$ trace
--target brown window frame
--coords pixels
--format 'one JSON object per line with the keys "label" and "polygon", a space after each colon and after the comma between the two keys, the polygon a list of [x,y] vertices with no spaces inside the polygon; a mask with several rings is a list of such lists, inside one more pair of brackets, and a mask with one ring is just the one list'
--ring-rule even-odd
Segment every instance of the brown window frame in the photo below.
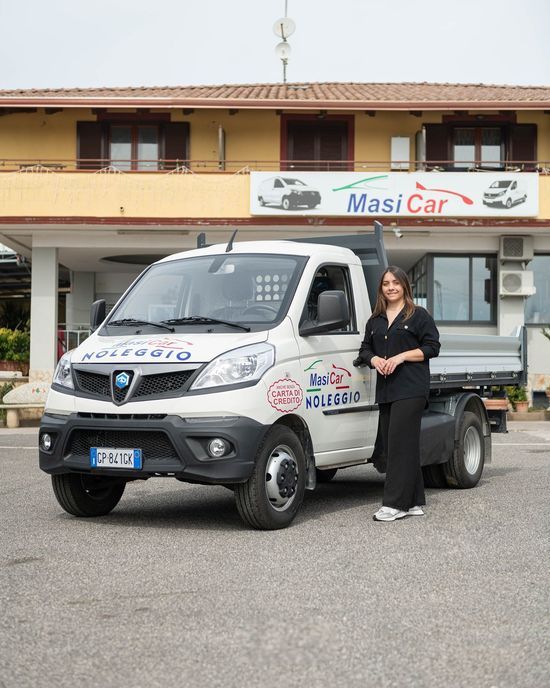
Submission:
{"label": "brown window frame", "polygon": [[280,167],[281,171],[288,171],[294,169],[288,165],[287,151],[288,149],[288,124],[291,122],[308,122],[318,123],[319,120],[333,122],[344,122],[347,126],[347,156],[342,162],[346,162],[346,166],[341,168],[340,171],[353,171],[354,165],[355,131],[354,127],[355,123],[355,119],[354,115],[329,115],[301,114],[282,114],[280,124]]}

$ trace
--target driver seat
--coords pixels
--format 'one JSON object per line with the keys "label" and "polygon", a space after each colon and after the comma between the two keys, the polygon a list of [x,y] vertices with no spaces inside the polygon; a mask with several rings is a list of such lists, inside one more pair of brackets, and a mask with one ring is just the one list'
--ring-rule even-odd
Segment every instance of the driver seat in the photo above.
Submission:
{"label": "driver seat", "polygon": [[221,301],[225,301],[225,306],[210,313],[210,317],[231,321],[240,318],[253,298],[253,286],[249,275],[235,274],[225,275],[221,281],[220,287],[221,291]]}

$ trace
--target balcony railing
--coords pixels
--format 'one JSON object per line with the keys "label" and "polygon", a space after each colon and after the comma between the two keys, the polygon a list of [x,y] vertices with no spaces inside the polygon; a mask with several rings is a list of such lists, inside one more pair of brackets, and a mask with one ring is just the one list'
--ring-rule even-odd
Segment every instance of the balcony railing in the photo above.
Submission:
{"label": "balcony railing", "polygon": [[532,160],[508,160],[483,164],[478,162],[464,163],[462,160],[459,167],[453,160],[438,160],[434,161],[416,160],[391,161],[381,160],[228,160],[221,162],[217,160],[134,160],[112,161],[104,159],[69,159],[33,158],[10,159],[0,159],[0,172],[39,173],[56,173],[71,172],[117,174],[192,174],[216,173],[245,174],[254,171],[283,172],[302,171],[350,171],[354,172],[375,171],[408,172],[420,171],[489,172],[507,171],[514,172],[538,172],[542,174],[550,174],[550,161]]}

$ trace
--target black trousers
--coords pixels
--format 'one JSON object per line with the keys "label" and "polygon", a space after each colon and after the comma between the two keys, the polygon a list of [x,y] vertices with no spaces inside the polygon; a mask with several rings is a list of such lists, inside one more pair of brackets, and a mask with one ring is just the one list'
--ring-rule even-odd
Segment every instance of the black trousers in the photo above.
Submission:
{"label": "black trousers", "polygon": [[424,484],[420,463],[420,434],[421,418],[426,402],[424,397],[417,397],[379,404],[380,416],[380,428],[387,461],[386,478],[384,488],[383,505],[405,511],[414,506],[420,506],[425,504]]}

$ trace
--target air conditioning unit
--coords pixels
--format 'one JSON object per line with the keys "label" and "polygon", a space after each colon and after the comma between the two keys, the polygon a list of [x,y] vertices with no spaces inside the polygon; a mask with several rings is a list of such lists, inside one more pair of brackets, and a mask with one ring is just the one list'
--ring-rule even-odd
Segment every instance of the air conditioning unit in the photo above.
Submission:
{"label": "air conditioning unit", "polygon": [[501,296],[530,296],[536,293],[536,289],[534,285],[533,271],[516,271],[502,270],[500,273],[500,288],[499,292]]}
{"label": "air conditioning unit", "polygon": [[501,261],[519,261],[523,262],[530,261],[533,257],[533,236],[500,236],[500,248],[499,257]]}

